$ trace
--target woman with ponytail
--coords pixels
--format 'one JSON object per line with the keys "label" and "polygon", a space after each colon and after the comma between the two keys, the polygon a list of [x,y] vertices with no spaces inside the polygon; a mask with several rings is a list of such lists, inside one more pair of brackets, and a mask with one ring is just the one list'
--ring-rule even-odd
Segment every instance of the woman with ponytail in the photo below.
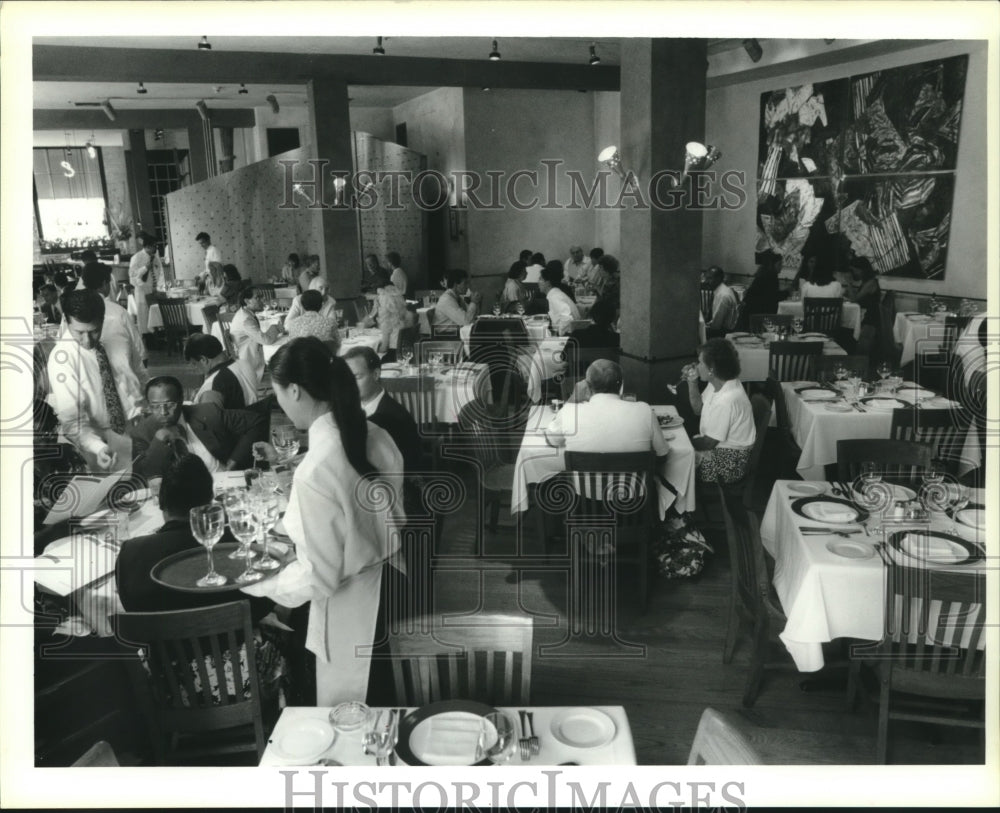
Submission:
{"label": "woman with ponytail", "polygon": [[[296,470],[283,526],[296,547],[297,559],[274,578],[242,588],[248,594],[266,596],[288,608],[310,603],[306,648],[316,655],[316,704],[329,707],[348,700],[364,700],[368,692],[370,656],[357,653],[385,636],[376,629],[384,626],[383,572],[398,549],[398,531],[405,520],[400,504],[403,459],[387,432],[366,421],[354,376],[347,365],[314,336],[292,340],[277,351],[269,366],[277,402],[298,429],[308,431],[308,452]],[[265,443],[255,445],[255,452],[272,459],[275,451]]]}

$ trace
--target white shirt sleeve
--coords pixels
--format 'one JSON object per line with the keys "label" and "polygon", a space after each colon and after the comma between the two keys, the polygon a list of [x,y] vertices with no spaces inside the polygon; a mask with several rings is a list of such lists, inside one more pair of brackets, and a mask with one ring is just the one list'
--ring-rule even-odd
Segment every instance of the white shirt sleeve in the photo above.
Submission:
{"label": "white shirt sleeve", "polygon": [[435,323],[441,325],[455,324],[461,326],[468,324],[472,321],[469,316],[467,309],[458,304],[457,295],[450,291],[441,296],[435,308]]}
{"label": "white shirt sleeve", "polygon": [[[75,352],[60,353],[58,346],[50,355],[48,363],[48,372],[51,390],[50,402],[59,420],[62,432],[68,440],[87,452],[95,455],[107,445],[91,413],[92,404],[103,403],[103,392],[95,391],[94,383],[84,369],[84,360]],[[65,356],[66,360],[59,362],[60,356]]]}
{"label": "white shirt sleeve", "polygon": [[650,407],[650,414],[653,451],[657,457],[662,457],[667,455],[669,451],[669,447],[664,437],[655,414]]}

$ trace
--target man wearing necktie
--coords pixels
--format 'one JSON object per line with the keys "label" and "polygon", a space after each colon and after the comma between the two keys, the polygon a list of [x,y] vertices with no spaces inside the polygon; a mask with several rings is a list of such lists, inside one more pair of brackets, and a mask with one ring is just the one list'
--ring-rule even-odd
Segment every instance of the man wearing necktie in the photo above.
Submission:
{"label": "man wearing necktie", "polygon": [[151,332],[149,325],[149,305],[146,297],[158,291],[163,291],[163,270],[158,253],[155,238],[144,233],[140,237],[143,248],[130,259],[129,278],[134,290],[134,297],[139,331],[144,337]]}

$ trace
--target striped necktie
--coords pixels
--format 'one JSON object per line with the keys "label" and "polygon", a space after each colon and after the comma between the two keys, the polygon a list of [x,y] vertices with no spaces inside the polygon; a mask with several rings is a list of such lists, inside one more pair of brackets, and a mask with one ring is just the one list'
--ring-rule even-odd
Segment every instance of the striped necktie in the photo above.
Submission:
{"label": "striped necktie", "polygon": [[103,345],[98,341],[95,346],[98,362],[103,394],[109,417],[109,427],[118,434],[124,433],[126,426],[125,412],[117,390],[109,359]]}

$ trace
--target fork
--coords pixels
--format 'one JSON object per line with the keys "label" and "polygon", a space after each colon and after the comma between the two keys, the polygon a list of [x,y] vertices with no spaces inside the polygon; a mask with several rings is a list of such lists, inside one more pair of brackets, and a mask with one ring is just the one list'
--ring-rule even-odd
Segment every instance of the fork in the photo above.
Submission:
{"label": "fork", "polygon": [[540,745],[539,738],[534,734],[533,719],[533,712],[529,711],[525,712],[528,721],[529,737],[529,745],[532,756],[538,755],[540,751]]}
{"label": "fork", "polygon": [[530,761],[532,754],[531,743],[531,739],[528,735],[527,720],[527,712],[524,710],[520,710],[519,713],[521,725],[521,731],[522,735],[518,742],[519,750],[521,759],[524,763]]}

